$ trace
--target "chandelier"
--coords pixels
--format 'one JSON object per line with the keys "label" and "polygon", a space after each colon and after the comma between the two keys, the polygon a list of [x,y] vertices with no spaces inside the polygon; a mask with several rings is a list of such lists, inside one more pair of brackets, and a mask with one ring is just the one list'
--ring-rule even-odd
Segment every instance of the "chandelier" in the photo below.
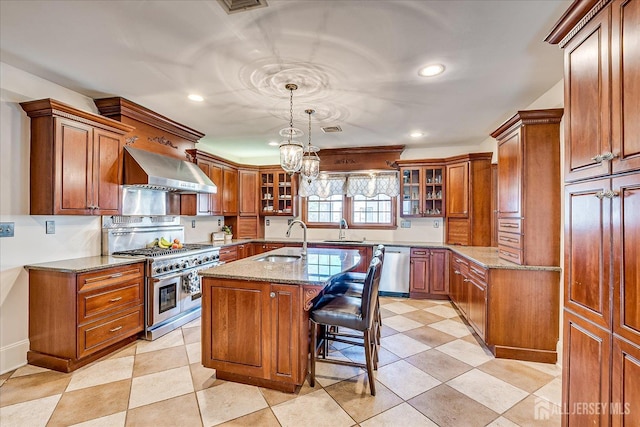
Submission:
{"label": "chandelier", "polygon": [[303,145],[298,141],[293,138],[304,135],[302,131],[293,127],[293,91],[298,89],[296,84],[290,83],[285,85],[285,88],[290,91],[290,116],[289,127],[280,130],[280,136],[287,138],[280,145],[280,164],[283,170],[291,175],[301,170],[304,151]]}
{"label": "chandelier", "polygon": [[309,115],[308,140],[308,145],[304,148],[304,152],[302,158],[302,164],[300,172],[304,179],[306,179],[309,184],[318,177],[319,173],[320,160],[317,154],[318,147],[311,145],[311,116],[315,111],[312,109],[308,109],[304,111]]}

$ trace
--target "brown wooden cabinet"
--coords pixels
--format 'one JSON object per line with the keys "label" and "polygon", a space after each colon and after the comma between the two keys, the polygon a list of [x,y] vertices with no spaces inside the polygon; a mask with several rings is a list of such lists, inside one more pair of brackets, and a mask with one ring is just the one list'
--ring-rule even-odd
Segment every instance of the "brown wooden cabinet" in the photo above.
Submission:
{"label": "brown wooden cabinet", "polygon": [[41,270],[31,269],[29,273],[29,329],[30,349],[27,355],[28,363],[65,372],[70,372],[105,355],[135,339],[144,326],[144,262],[129,265],[107,268],[85,273],[72,273],[64,271]]}
{"label": "brown wooden cabinet", "polygon": [[404,165],[400,168],[401,181],[400,186],[400,193],[402,198],[401,205],[401,217],[443,217],[445,214],[445,187],[444,166],[441,164],[436,164],[417,162],[413,165],[410,161],[405,162],[401,161],[398,164]]}
{"label": "brown wooden cabinet", "polygon": [[446,298],[449,293],[448,268],[448,264],[447,259],[449,250],[416,248],[412,248],[410,262],[410,298],[430,298],[437,299]]}
{"label": "brown wooden cabinet", "polygon": [[221,248],[220,249],[219,256],[219,260],[222,262],[232,262],[237,260],[238,258],[238,249],[237,245],[233,245],[229,246],[225,246]]}
{"label": "brown wooden cabinet", "polygon": [[259,213],[258,210],[258,170],[241,169],[238,171],[239,175],[239,194],[238,198],[239,202],[239,216],[252,216],[257,217]]}
{"label": "brown wooden cabinet", "polygon": [[560,257],[560,197],[560,156],[559,125],[563,113],[563,109],[519,111],[490,135],[498,140],[498,186],[497,205],[498,227],[498,244],[500,257],[509,261],[525,265],[539,265],[558,266]]}
{"label": "brown wooden cabinet", "polygon": [[[563,398],[569,409],[562,420],[564,426],[601,425],[634,425],[640,422],[634,407],[639,404],[640,376],[638,358],[640,342],[640,290],[639,270],[640,220],[637,213],[640,208],[640,141],[638,137],[639,126],[640,62],[640,0],[614,0],[610,2],[574,2],[546,39],[552,44],[559,43],[565,50],[565,179],[569,184],[565,186],[565,282]],[[584,414],[571,410],[579,402],[602,403],[619,410]],[[624,411],[626,402],[635,405],[630,412]]]}
{"label": "brown wooden cabinet", "polygon": [[203,282],[203,313],[210,313],[210,317],[203,316],[202,361],[204,366],[217,369],[217,378],[234,381],[247,382],[291,392],[304,381],[306,376],[308,348],[308,313],[303,310],[303,286],[233,280],[214,280],[204,277]]}
{"label": "brown wooden cabinet", "polygon": [[225,208],[229,213],[229,215],[236,215],[238,211],[238,171],[233,167],[224,163],[222,159],[200,150],[186,150],[191,161],[197,164],[203,171],[214,183],[217,187],[217,193],[211,194],[187,194],[181,195],[181,215],[191,216],[200,215],[227,215]]}
{"label": "brown wooden cabinet", "polygon": [[446,172],[446,222],[445,239],[446,243],[475,246],[489,246],[491,242],[491,227],[490,223],[491,215],[491,163],[492,153],[472,153],[470,154],[447,159]]}
{"label": "brown wooden cabinet", "polygon": [[499,268],[487,268],[453,251],[449,256],[449,294],[452,301],[480,338],[484,340],[495,356],[500,357],[554,363],[557,357],[556,348],[559,325],[559,269],[534,269],[530,270]]}
{"label": "brown wooden cabinet", "polygon": [[285,172],[280,168],[262,169],[260,172],[260,189],[259,193],[260,203],[260,215],[265,216],[297,216],[297,201],[298,197],[297,182],[296,176],[292,177]]}
{"label": "brown wooden cabinet", "polygon": [[132,127],[107,118],[82,111],[51,99],[20,103],[31,119],[30,194],[30,215],[119,215],[121,208],[122,149],[124,142],[124,134],[130,131]]}

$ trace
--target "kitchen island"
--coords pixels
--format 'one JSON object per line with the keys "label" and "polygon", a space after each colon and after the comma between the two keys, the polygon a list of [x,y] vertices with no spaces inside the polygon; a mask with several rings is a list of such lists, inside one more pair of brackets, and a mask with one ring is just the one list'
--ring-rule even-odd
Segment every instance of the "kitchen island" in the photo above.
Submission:
{"label": "kitchen island", "polygon": [[202,271],[202,362],[204,366],[216,369],[216,375],[218,379],[240,382],[293,393],[306,379],[309,350],[309,310],[313,302],[333,276],[354,269],[360,261],[359,251],[353,250],[310,248],[306,257],[301,257],[301,248],[283,248]]}

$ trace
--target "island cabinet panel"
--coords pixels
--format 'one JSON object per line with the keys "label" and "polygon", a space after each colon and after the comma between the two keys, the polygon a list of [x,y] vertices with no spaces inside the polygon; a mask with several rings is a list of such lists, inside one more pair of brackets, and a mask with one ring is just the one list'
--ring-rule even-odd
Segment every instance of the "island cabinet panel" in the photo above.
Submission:
{"label": "island cabinet panel", "polygon": [[274,344],[271,349],[271,377],[280,381],[287,381],[294,382],[298,380],[298,354],[300,334],[299,330],[301,326],[298,320],[299,312],[301,307],[299,286],[273,284],[270,291],[271,305],[271,333]]}
{"label": "island cabinet panel", "polygon": [[119,215],[121,208],[122,153],[125,133],[134,128],[107,118],[82,111],[51,99],[20,103],[31,119],[30,192],[30,214],[35,215]]}
{"label": "island cabinet panel", "polygon": [[233,369],[236,373],[247,375],[263,375],[268,368],[267,348],[263,344],[262,337],[270,334],[269,327],[269,319],[270,313],[268,309],[270,301],[268,284],[261,286],[239,282],[220,281],[210,287],[210,318],[206,319],[207,326],[212,327],[207,348],[207,353],[202,353],[212,362],[218,362],[223,370]]}
{"label": "island cabinet panel", "polygon": [[70,372],[95,360],[136,339],[138,332],[142,331],[144,326],[144,262],[129,265],[100,269],[87,273],[76,273],[34,269],[29,271],[29,330],[30,348],[27,357],[29,363],[64,372]]}
{"label": "island cabinet panel", "polygon": [[203,365],[217,370],[217,378],[263,386],[291,392],[304,381],[306,375],[308,348],[308,336],[308,315],[303,315],[302,287],[297,285],[276,284],[241,280],[228,280],[203,277],[202,359]]}

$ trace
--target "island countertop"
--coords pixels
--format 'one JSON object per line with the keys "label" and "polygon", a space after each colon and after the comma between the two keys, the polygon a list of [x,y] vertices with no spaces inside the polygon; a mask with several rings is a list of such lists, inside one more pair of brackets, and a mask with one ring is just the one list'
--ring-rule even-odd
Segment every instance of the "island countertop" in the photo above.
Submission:
{"label": "island countertop", "polygon": [[273,255],[280,256],[301,256],[301,247],[284,247],[272,251],[200,271],[201,276],[206,277],[289,284],[312,285],[324,286],[330,278],[342,272],[348,271],[356,267],[360,261],[360,256],[357,250],[334,249],[328,248],[309,248],[306,258],[291,262],[276,262],[260,261],[260,259]]}

